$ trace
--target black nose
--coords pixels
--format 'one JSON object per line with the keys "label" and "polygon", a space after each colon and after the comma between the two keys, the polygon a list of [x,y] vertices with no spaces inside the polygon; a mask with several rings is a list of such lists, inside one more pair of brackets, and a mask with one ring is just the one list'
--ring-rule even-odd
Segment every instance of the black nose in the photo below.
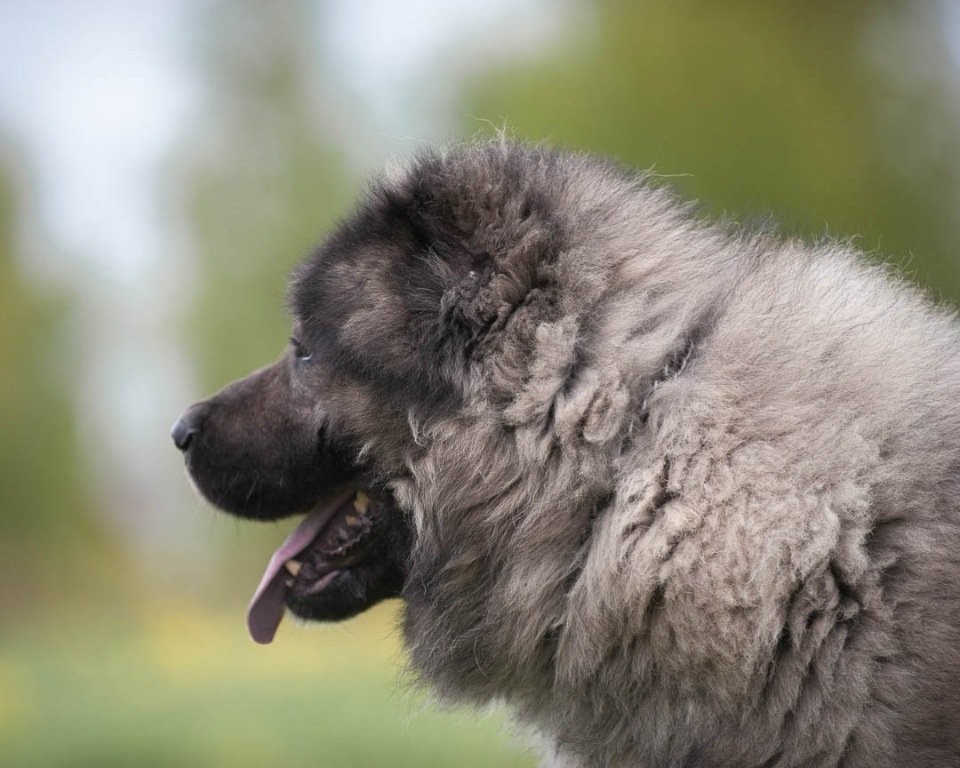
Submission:
{"label": "black nose", "polygon": [[173,426],[171,432],[171,436],[176,447],[182,451],[186,451],[194,435],[200,432],[206,409],[202,403],[190,407]]}

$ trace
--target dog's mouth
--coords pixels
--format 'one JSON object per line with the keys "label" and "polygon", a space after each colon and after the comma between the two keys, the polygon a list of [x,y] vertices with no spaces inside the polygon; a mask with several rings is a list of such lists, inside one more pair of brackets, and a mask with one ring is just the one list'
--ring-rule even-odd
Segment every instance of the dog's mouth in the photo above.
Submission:
{"label": "dog's mouth", "polygon": [[289,605],[295,610],[319,598],[343,572],[363,563],[371,554],[373,533],[382,515],[382,504],[361,490],[342,494],[320,503],[309,513],[272,556],[249,605],[247,620],[250,635],[256,642],[266,644],[272,641],[284,615],[285,607]]}

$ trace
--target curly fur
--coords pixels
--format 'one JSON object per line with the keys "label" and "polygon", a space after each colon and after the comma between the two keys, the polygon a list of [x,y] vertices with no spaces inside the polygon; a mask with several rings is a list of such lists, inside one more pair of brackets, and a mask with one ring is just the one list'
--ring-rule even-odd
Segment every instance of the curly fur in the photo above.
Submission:
{"label": "curly fur", "polygon": [[840,243],[811,245],[699,223],[666,192],[597,159],[496,142],[424,158],[374,191],[373,199],[416,200],[424,215],[458,231],[464,252],[491,254],[485,281],[472,269],[456,287],[458,318],[443,325],[438,345],[466,325],[472,342],[458,381],[466,395],[463,407],[437,416],[410,409],[413,438],[402,442],[403,477],[393,480],[394,495],[415,514],[417,536],[407,586],[406,637],[416,669],[445,696],[479,702],[501,697],[556,742],[556,766],[960,766],[960,472],[960,359],[955,318]]}

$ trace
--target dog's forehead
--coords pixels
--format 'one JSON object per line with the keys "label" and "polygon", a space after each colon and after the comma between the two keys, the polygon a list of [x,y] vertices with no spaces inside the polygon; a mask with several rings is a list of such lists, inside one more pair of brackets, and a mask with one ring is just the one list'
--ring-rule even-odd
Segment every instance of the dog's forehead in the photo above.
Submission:
{"label": "dog's forehead", "polygon": [[319,321],[339,324],[356,311],[390,302],[403,267],[403,246],[386,238],[371,238],[361,241],[352,241],[333,236],[295,270],[290,287],[290,312],[301,326],[311,325]]}

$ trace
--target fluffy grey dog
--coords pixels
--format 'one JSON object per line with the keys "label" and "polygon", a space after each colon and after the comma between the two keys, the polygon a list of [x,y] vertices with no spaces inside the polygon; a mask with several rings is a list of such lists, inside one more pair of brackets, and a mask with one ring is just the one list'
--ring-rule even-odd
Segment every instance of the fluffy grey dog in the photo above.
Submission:
{"label": "fluffy grey dog", "polygon": [[414,668],[442,697],[478,703],[502,699],[548,740],[550,765],[627,767],[960,766],[960,337],[954,315],[931,305],[916,290],[841,244],[811,245],[699,222],[664,189],[597,158],[498,141],[422,156],[376,182],[358,208],[296,272],[290,292],[295,336],[288,355],[186,411],[172,434],[198,487],[213,503],[237,515],[263,519],[309,513],[271,560],[249,610],[250,633],[262,643],[271,640],[286,608],[317,621],[348,617],[386,596],[405,598],[404,632]]}

